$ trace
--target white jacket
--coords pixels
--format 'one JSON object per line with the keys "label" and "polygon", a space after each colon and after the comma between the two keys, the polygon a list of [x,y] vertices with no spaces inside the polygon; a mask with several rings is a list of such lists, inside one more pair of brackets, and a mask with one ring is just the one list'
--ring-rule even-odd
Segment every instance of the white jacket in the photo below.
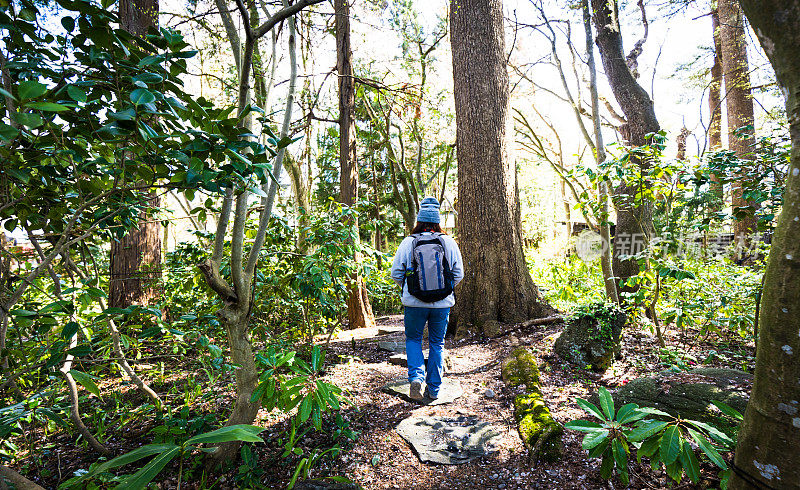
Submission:
{"label": "white jacket", "polygon": [[[405,273],[411,262],[412,250],[414,238],[410,236],[404,239],[399,246],[394,257],[391,272],[392,279],[399,285],[403,287],[402,296],[402,305],[412,307],[441,308],[448,308],[455,305],[455,296],[451,293],[448,297],[433,303],[424,302],[413,296],[408,292],[408,288],[404,281]],[[447,235],[441,235],[448,263],[454,276],[454,284],[458,284],[463,279],[464,275],[461,252],[455,240]],[[433,233],[427,232],[420,235],[433,235]]]}

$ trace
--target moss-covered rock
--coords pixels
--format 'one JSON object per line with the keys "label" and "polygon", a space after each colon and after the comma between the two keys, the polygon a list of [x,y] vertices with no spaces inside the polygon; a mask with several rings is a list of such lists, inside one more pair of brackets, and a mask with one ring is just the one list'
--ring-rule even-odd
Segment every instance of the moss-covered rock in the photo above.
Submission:
{"label": "moss-covered rock", "polygon": [[558,459],[561,453],[561,437],[563,433],[563,427],[553,419],[541,393],[540,376],[536,358],[530,351],[524,348],[516,348],[502,363],[502,378],[508,385],[513,387],[524,386],[527,393],[516,396],[514,401],[515,413],[519,433],[524,443],[529,449],[532,460],[554,461]]}
{"label": "moss-covered rock", "polygon": [[677,373],[670,371],[665,371],[655,376],[635,379],[615,391],[612,395],[617,406],[633,402],[640,406],[657,408],[675,416],[711,423],[725,428],[728,420],[721,417],[719,412],[710,402],[719,400],[744,414],[752,385],[753,375],[734,369],[710,368],[699,368],[690,371]]}
{"label": "moss-covered rock", "polygon": [[614,305],[600,303],[580,308],[568,322],[566,327],[556,341],[554,347],[555,352],[564,359],[581,367],[588,367],[597,371],[603,371],[610,367],[615,357],[619,357],[621,351],[620,340],[622,329],[626,321],[626,314]]}
{"label": "moss-covered rock", "polygon": [[536,358],[527,348],[519,347],[512,352],[502,363],[502,378],[509,386],[517,386],[524,385],[529,389],[539,389],[540,381],[540,374]]}

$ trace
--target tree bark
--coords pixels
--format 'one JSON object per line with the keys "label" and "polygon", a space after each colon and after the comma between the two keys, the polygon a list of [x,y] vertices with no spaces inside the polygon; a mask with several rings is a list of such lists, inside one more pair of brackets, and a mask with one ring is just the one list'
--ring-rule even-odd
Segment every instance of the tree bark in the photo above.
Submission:
{"label": "tree bark", "polygon": [[478,334],[494,337],[503,331],[502,324],[519,323],[529,318],[547,316],[554,311],[542,298],[527,269],[523,249],[516,168],[507,153],[509,89],[503,26],[503,9],[501,0],[452,0],[450,4],[450,24],[457,133],[459,237],[466,275],[457,292],[458,301],[450,317],[450,334],[462,337]]}
{"label": "tree bark", "polygon": [[[708,136],[708,143],[710,152],[714,152],[719,151],[722,147],[722,141],[721,137],[722,131],[721,90],[723,80],[722,69],[722,48],[719,29],[720,25],[718,12],[715,8],[711,13],[714,45],[714,63],[711,69],[711,80],[709,86],[709,96],[708,100],[710,117]],[[720,176],[716,174],[711,174],[711,191],[718,201],[718,204],[712,208],[716,211],[722,208],[724,196],[723,186]]]}
{"label": "tree bark", "polygon": [[800,0],[742,0],[741,4],[776,72],[777,81],[785,97],[792,146],[790,167],[787,176],[783,207],[778,220],[767,265],[759,318],[759,338],[753,389],[739,434],[735,460],[736,468],[729,489],[753,488],[751,479],[762,488],[800,488],[800,453],[796,449],[800,444],[800,338],[800,217],[800,60],[797,55],[800,50]]}
{"label": "tree bark", "polygon": [[[123,308],[133,304],[148,305],[156,302],[160,294],[162,242],[160,223],[150,212],[144,211],[140,214],[138,226],[130,230],[118,240],[112,240],[111,245],[110,265],[109,306]],[[119,6],[120,27],[135,36],[144,37],[150,28],[157,28],[159,7],[158,0],[121,0]],[[145,199],[148,210],[158,209],[160,205],[160,198],[152,192],[141,197]]]}
{"label": "tree bark", "polygon": [[[590,74],[590,88],[593,128],[595,140],[594,144],[596,162],[598,166],[605,162],[606,154],[601,125],[596,65],[594,55],[594,49],[591,25],[591,14],[588,0],[582,0],[583,19],[586,38],[587,62]],[[598,197],[600,204],[600,215],[598,219],[599,233],[602,241],[601,268],[603,274],[606,296],[609,301],[619,304],[619,295],[617,287],[617,282],[614,276],[609,219],[608,188],[606,181],[600,181],[598,185]]]}
{"label": "tree bark", "polygon": [[[357,159],[354,109],[355,103],[355,83],[352,67],[352,53],[350,41],[350,10],[348,0],[334,0],[336,34],[338,84],[339,94],[340,163],[340,202],[351,207],[357,202],[359,180]],[[347,304],[348,328],[375,327],[375,320],[363,280],[356,271],[351,279]],[[354,240],[358,241],[358,220],[354,219],[351,224],[355,229]],[[356,262],[360,262],[360,256],[356,253]]]}
{"label": "tree bark", "polygon": [[[754,126],[754,109],[751,94],[744,16],[737,0],[718,0],[718,11],[720,26],[720,38],[722,50],[722,66],[726,92],[725,99],[727,111],[728,142],[730,150],[735,152],[740,159],[752,161],[755,142]],[[757,203],[743,198],[744,188],[753,184],[747,177],[749,168],[741,170],[732,183],[732,204],[734,212],[741,211],[745,215],[734,221],[734,233],[736,242],[746,247],[750,242],[749,238],[758,230],[755,215]],[[747,125],[751,129],[741,129]]]}
{"label": "tree bark", "polygon": [[[659,131],[660,127],[654,111],[653,101],[637,81],[627,64],[623,48],[616,0],[591,0],[594,13],[594,21],[597,32],[597,43],[608,80],[615,97],[624,114],[627,121],[621,129],[624,138],[630,146],[642,146],[647,144],[647,134]],[[631,255],[639,252],[647,246],[653,230],[652,217],[652,203],[633,203],[633,197],[637,191],[636,187],[618,186],[614,191],[617,220],[613,246],[613,263],[614,275],[623,281],[638,274],[638,263],[634,260],[622,260],[621,255]],[[650,164],[645,160],[631,159],[643,169],[647,168]],[[622,291],[634,291],[634,287],[622,287]]]}

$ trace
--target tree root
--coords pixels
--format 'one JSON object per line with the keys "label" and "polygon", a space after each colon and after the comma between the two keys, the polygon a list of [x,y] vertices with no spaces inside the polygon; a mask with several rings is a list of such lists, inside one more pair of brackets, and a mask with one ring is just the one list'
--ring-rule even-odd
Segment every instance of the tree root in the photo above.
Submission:
{"label": "tree root", "polygon": [[14,470],[3,465],[0,465],[0,482],[5,488],[5,480],[6,480],[15,486],[17,490],[45,490],[44,488],[32,481],[26,478]]}

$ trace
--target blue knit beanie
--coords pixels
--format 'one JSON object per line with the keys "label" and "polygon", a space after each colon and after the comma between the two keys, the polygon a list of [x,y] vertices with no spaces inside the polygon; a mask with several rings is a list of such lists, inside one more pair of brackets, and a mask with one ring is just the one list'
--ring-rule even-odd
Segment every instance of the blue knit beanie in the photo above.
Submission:
{"label": "blue knit beanie", "polygon": [[433,197],[425,197],[420,204],[420,210],[417,217],[417,222],[440,223],[439,204],[438,200]]}

